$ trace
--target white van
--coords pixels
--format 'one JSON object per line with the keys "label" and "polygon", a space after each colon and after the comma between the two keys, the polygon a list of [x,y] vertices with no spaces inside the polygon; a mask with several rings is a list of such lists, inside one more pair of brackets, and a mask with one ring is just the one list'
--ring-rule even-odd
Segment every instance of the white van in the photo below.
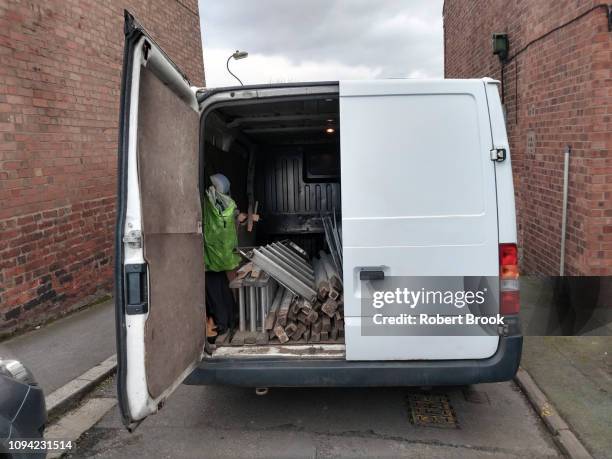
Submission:
{"label": "white van", "polygon": [[[116,306],[119,403],[127,426],[132,426],[158,410],[179,384],[224,384],[257,387],[292,386],[410,386],[455,385],[509,380],[514,376],[521,358],[522,338],[518,321],[517,255],[514,195],[509,150],[497,82],[490,79],[425,81],[417,80],[346,81],[207,89],[192,87],[181,71],[127,12],[121,105],[116,253]],[[232,182],[232,193],[240,207],[258,199],[262,218],[251,244],[292,237],[304,248],[319,248],[325,241],[319,213],[333,209],[341,210],[345,329],[344,341],[335,344],[210,347],[206,338],[201,194],[207,169],[222,170]],[[372,270],[376,276],[493,276],[499,279],[499,313],[508,319],[494,336],[366,336],[361,333],[360,285]]]}

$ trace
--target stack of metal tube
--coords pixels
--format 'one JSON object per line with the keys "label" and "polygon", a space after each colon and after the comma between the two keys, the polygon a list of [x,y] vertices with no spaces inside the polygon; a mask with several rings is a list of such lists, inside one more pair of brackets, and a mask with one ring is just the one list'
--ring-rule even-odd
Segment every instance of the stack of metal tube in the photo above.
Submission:
{"label": "stack of metal tube", "polygon": [[276,280],[287,289],[297,295],[312,303],[316,302],[315,277],[314,270],[310,262],[302,253],[297,250],[299,248],[287,240],[286,242],[276,242],[255,249],[243,255],[252,261],[255,265],[259,267]]}
{"label": "stack of metal tube", "polygon": [[[250,261],[237,271],[237,278],[229,285],[239,289],[240,319],[240,330],[246,330],[248,321],[249,331],[259,331],[256,345],[276,339],[282,344],[292,341],[306,343],[333,342],[344,337],[343,290],[342,281],[331,255],[322,251],[311,260],[301,248],[290,241],[276,242],[252,249],[241,254]],[[253,336],[235,334],[231,344],[253,343]],[[270,287],[265,291],[265,286],[275,281],[278,283],[273,292]]]}
{"label": "stack of metal tube", "polygon": [[230,284],[230,288],[238,290],[239,316],[239,330],[254,332],[264,330],[264,322],[271,303],[270,299],[273,298],[278,286],[277,282],[266,273],[250,265],[243,271],[244,275],[236,278]]}
{"label": "stack of metal tube", "polygon": [[332,261],[337,273],[342,277],[343,261],[342,248],[341,231],[337,223],[335,211],[332,215],[321,215],[321,218],[324,229],[327,244],[329,248]]}

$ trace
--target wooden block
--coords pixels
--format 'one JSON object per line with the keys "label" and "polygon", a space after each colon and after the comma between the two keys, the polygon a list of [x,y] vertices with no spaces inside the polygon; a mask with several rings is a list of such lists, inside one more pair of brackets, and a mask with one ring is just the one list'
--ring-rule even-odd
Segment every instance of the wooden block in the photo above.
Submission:
{"label": "wooden block", "polygon": [[340,311],[338,310],[336,310],[335,315],[335,320],[337,321],[342,320],[342,315]]}
{"label": "wooden block", "polygon": [[329,317],[331,318],[331,317],[335,316],[335,313],[338,307],[338,306],[337,302],[330,298],[321,306],[321,311]]}
{"label": "wooden block", "polygon": [[341,279],[337,276],[333,276],[329,279],[330,289],[331,291],[331,289],[335,290],[340,293],[342,292],[343,288]]}
{"label": "wooden block", "polygon": [[281,286],[279,286],[276,291],[273,302],[267,315],[264,324],[264,330],[272,330],[276,321],[276,317],[282,301],[284,294],[284,288]]}
{"label": "wooden block", "polygon": [[310,341],[313,342],[320,342],[321,340],[321,333],[319,332],[311,331]]}
{"label": "wooden block", "polygon": [[338,337],[338,329],[336,328],[332,328],[330,332],[330,339],[335,341]]}
{"label": "wooden block", "polygon": [[300,339],[303,335],[307,328],[303,323],[298,323],[296,329],[292,335],[291,334],[291,339],[296,340]]}
{"label": "wooden block", "polygon": [[293,332],[294,334],[298,327],[297,326],[294,322],[289,322],[285,328],[285,332],[288,337],[292,337],[293,334]]}
{"label": "wooden block", "polygon": [[325,341],[329,340],[329,332],[325,331],[322,331],[320,335],[321,335],[321,341]]}
{"label": "wooden block", "polygon": [[245,277],[250,273],[253,268],[253,263],[251,262],[247,262],[236,271],[236,274],[235,279],[241,279]]}
{"label": "wooden block", "polygon": [[240,278],[236,278],[229,282],[229,288],[232,289],[237,289],[242,287],[243,285],[244,279]]}
{"label": "wooden block", "polygon": [[305,331],[303,335],[304,340],[307,342],[309,342],[311,334],[311,330],[309,326]]}
{"label": "wooden block", "polygon": [[320,300],[323,301],[326,299],[329,292],[329,284],[327,278],[327,274],[323,265],[320,259],[315,256],[312,261],[313,268],[315,277],[315,283],[317,290],[317,295]]}
{"label": "wooden block", "polygon": [[257,337],[258,333],[256,332],[246,332],[244,342],[245,345],[255,345],[257,342]]}
{"label": "wooden block", "polygon": [[274,332],[281,344],[283,344],[290,340],[289,339],[289,338],[283,327],[280,325],[278,325],[274,327]]}
{"label": "wooden block", "polygon": [[306,314],[311,313],[309,312],[313,310],[313,305],[309,302],[305,300],[302,300],[300,306],[300,310]]}
{"label": "wooden block", "polygon": [[308,320],[308,316],[302,311],[300,311],[297,316],[297,320],[302,323],[305,324],[309,323]]}
{"label": "wooden block", "polygon": [[269,331],[273,329],[276,321],[277,310],[270,310],[266,316],[266,318],[264,324],[264,329]]}
{"label": "wooden block", "polygon": [[338,329],[339,330],[344,331],[345,327],[344,320],[340,320],[335,323],[337,324],[335,324]]}
{"label": "wooden block", "polygon": [[298,298],[296,298],[292,304],[291,309],[291,311],[296,317],[299,312],[300,312],[301,308],[302,300]]}
{"label": "wooden block", "polygon": [[277,324],[283,327],[287,325],[288,313],[293,299],[293,295],[290,291],[285,289],[283,295],[280,305],[277,312]]}
{"label": "wooden block", "polygon": [[[326,253],[324,251],[320,251],[319,253],[322,264],[327,275],[329,285],[331,290],[342,291],[342,283],[339,275],[334,266],[330,256]],[[331,297],[331,291],[330,292]]]}
{"label": "wooden block", "polygon": [[319,315],[316,310],[311,310],[311,311],[307,316],[307,324],[311,324],[317,321],[319,316]]}
{"label": "wooden block", "polygon": [[329,332],[331,329],[331,320],[328,316],[324,315],[323,314],[321,323],[322,321],[321,331],[324,332]]}
{"label": "wooden block", "polygon": [[263,270],[255,280],[254,285],[258,287],[263,287],[267,285],[270,281],[270,275],[265,272]]}
{"label": "wooden block", "polygon": [[322,328],[322,321],[320,317],[319,320],[318,320],[312,324],[312,332],[315,333],[320,333]]}

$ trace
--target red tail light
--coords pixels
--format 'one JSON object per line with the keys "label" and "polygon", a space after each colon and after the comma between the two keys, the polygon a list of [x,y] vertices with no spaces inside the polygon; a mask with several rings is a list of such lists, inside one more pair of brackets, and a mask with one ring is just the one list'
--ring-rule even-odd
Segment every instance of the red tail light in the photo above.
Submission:
{"label": "red tail light", "polygon": [[500,314],[505,315],[518,314],[520,309],[519,292],[518,250],[515,243],[504,243],[499,245],[500,281]]}

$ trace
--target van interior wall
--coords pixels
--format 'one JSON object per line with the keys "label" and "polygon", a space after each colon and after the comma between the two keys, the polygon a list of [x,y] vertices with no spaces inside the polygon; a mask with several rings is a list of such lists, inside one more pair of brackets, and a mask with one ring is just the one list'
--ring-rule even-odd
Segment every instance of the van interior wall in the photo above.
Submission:
{"label": "van interior wall", "polygon": [[325,241],[323,225],[320,217],[322,213],[339,212],[341,204],[339,178],[334,170],[325,180],[309,178],[308,169],[313,167],[309,163],[319,157],[340,154],[335,144],[323,148],[303,145],[260,147],[256,163],[256,194],[262,218],[258,230],[257,243],[265,244],[282,239],[289,239],[295,242],[312,256],[324,248]]}
{"label": "van interior wall", "polygon": [[206,147],[204,174],[205,182],[205,187],[210,186],[210,176],[219,173],[224,174],[229,180],[231,184],[231,194],[239,209],[246,209],[248,205],[247,188],[248,151],[235,144],[229,152],[225,152],[212,144],[208,144]]}
{"label": "van interior wall", "polygon": [[[255,178],[255,199],[258,204],[258,212],[261,218],[251,235],[239,226],[238,233],[240,246],[260,245],[283,239],[290,239],[306,250],[311,256],[324,248],[325,240],[320,215],[336,212],[338,218],[341,206],[340,181],[334,170],[328,179],[309,179],[307,168],[312,168],[309,163],[327,156],[339,156],[339,149],[333,144],[325,148],[299,145],[295,146],[276,146],[260,145],[256,147]],[[248,152],[239,147],[226,152],[208,143],[206,147],[206,161],[204,171],[205,187],[211,186],[209,176],[219,173],[226,175],[231,182],[231,194],[241,212],[246,212],[248,208],[247,177],[248,171]],[[338,160],[331,159],[333,169]]]}
{"label": "van interior wall", "polygon": [[[231,194],[241,212],[248,212],[248,192],[247,187],[249,152],[255,154],[254,195],[260,220],[249,234],[243,226],[238,228],[239,246],[246,247],[288,239],[301,246],[311,256],[325,248],[325,235],[320,215],[335,213],[337,218],[341,217],[339,127],[339,108],[337,99],[322,98],[316,99],[308,98],[301,101],[266,103],[220,108],[211,112],[205,120],[204,169],[204,187],[210,186],[210,176],[220,172],[229,178],[231,185]],[[326,132],[332,126],[332,133]]]}
{"label": "van interior wall", "polygon": [[[223,174],[229,179],[231,195],[240,211],[246,213],[248,210],[248,203],[247,180],[249,156],[249,150],[240,144],[236,143],[232,144],[228,151],[224,151],[211,143],[205,143],[205,163],[203,174],[203,187],[202,192],[211,185],[210,177],[215,174]],[[244,247],[252,246],[256,244],[256,231],[248,232],[244,226],[239,226],[237,230],[239,246]]]}

